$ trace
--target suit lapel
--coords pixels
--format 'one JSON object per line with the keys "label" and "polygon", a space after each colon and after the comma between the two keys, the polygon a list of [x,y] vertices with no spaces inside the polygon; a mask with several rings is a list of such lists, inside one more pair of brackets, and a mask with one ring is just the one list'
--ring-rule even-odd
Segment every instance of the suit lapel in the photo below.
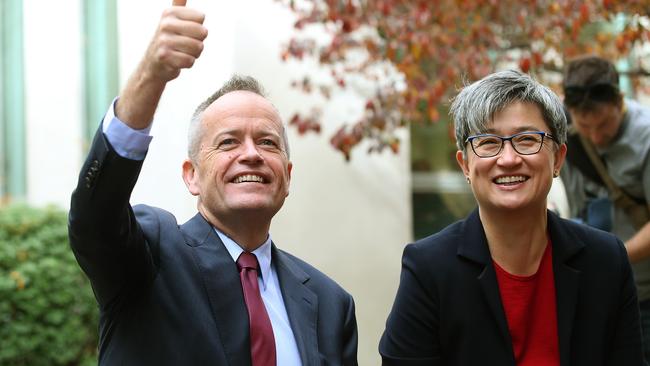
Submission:
{"label": "suit lapel", "polygon": [[272,249],[272,260],[276,268],[283,298],[292,329],[298,348],[303,365],[311,365],[320,364],[318,347],[317,328],[317,320],[318,298],[316,294],[309,289],[306,285],[310,278],[290,257],[283,252],[279,250],[273,244]]}
{"label": "suit lapel", "polygon": [[559,218],[553,214],[548,213],[548,223],[549,231],[553,247],[553,264],[556,292],[556,298],[558,330],[561,364],[565,365],[569,365],[571,339],[580,282],[580,271],[572,267],[569,262],[585,245],[566,228]]}
{"label": "suit lapel", "polygon": [[251,365],[249,336],[248,325],[249,321],[238,272],[236,265],[211,225],[199,214],[197,215],[181,227],[187,244],[193,247],[193,255],[203,281],[224,351],[231,365]]}
{"label": "suit lapel", "polygon": [[[580,271],[570,265],[570,260],[586,245],[576,237],[570,231],[555,214],[548,212],[548,228],[553,248],[553,268],[555,281],[557,312],[558,335],[560,350],[561,364],[565,365],[569,364],[571,336],[579,289]],[[465,235],[458,248],[458,254],[483,266],[483,270],[478,277],[485,298],[509,350],[513,354],[511,340],[499,291],[498,285],[487,242],[477,209],[465,221],[463,231]]]}
{"label": "suit lapel", "polygon": [[470,214],[464,223],[462,231],[465,235],[460,242],[458,248],[458,255],[466,258],[481,266],[482,270],[477,278],[481,288],[485,300],[497,325],[506,347],[510,355],[513,355],[513,366],[514,364],[514,352],[512,348],[512,342],[503,307],[496,277],[487,241],[477,209]]}

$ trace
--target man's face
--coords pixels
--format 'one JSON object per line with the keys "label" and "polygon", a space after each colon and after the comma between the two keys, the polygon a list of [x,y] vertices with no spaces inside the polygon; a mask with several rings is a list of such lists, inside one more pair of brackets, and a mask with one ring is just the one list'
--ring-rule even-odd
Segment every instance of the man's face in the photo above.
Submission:
{"label": "man's face", "polygon": [[280,208],[289,192],[290,177],[292,165],[287,156],[282,123],[277,111],[270,102],[261,96],[247,91],[236,91],[224,95],[211,104],[202,114],[202,134],[200,141],[199,152],[194,162],[187,160],[183,166],[184,179],[191,193],[199,196],[199,211],[213,223],[227,221],[245,214],[252,213],[270,221]]}
{"label": "man's face", "polygon": [[603,103],[598,105],[595,109],[585,112],[578,111],[570,109],[571,118],[576,129],[579,134],[585,137],[596,146],[602,148],[607,147],[612,141],[617,134],[623,118],[623,110],[622,106],[610,103]]}

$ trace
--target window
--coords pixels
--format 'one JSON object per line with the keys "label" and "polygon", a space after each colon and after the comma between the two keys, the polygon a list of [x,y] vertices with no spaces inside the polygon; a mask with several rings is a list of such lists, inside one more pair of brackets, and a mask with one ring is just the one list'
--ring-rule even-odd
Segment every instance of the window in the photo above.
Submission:
{"label": "window", "polygon": [[[457,150],[455,145],[453,127],[447,119],[442,119],[435,123],[426,125],[411,123],[411,156],[412,172],[413,232],[416,240],[432,234],[457,220],[466,216],[476,205],[474,198],[462,172],[458,166],[455,156]],[[446,111],[440,115],[446,116]]]}
{"label": "window", "polygon": [[23,23],[22,0],[10,0],[8,1],[0,1],[0,158],[0,198],[4,201],[11,199],[24,199],[26,195],[26,163],[25,140],[25,113],[24,90],[23,51]]}
{"label": "window", "polygon": [[96,131],[108,105],[118,93],[118,68],[117,11],[116,0],[84,0],[84,76],[85,104],[85,135],[90,142]]}

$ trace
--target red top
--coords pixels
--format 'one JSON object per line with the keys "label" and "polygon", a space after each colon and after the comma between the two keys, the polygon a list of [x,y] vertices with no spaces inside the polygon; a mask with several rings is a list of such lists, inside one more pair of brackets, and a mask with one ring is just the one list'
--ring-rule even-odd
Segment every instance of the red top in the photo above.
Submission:
{"label": "red top", "polygon": [[552,260],[552,246],[549,240],[538,269],[537,273],[530,276],[517,276],[507,272],[494,262],[501,297],[512,341],[516,366],[547,366],[560,365],[559,356],[559,345],[557,327],[556,304],[556,298]]}

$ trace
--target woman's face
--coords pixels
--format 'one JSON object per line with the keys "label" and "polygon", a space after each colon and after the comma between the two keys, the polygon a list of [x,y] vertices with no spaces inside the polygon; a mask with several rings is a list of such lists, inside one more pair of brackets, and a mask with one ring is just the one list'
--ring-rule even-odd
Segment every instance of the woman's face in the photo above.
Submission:
{"label": "woman's face", "polygon": [[[501,151],[495,156],[487,158],[479,158],[468,144],[465,158],[461,151],[457,151],[457,160],[464,173],[470,180],[471,187],[480,208],[492,211],[497,210],[545,209],[547,196],[551,186],[554,172],[559,172],[566,154],[566,145],[559,146],[548,138],[544,138],[543,146],[538,153],[531,155],[521,155],[514,150],[510,141],[505,142]],[[551,133],[550,129],[545,122],[538,106],[531,103],[515,102],[494,115],[493,119],[488,125],[488,133],[504,137],[526,131],[539,131]]]}

